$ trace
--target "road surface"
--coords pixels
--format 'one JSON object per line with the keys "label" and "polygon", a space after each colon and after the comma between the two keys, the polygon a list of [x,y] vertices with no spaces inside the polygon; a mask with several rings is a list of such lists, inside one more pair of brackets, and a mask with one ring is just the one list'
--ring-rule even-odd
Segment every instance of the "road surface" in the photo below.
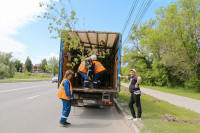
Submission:
{"label": "road surface", "polygon": [[[149,95],[150,95],[159,99],[162,100],[166,101],[177,106],[186,108],[187,109],[191,110],[195,112],[200,113],[200,100],[198,100],[186,97],[173,94],[168,93],[155,90],[145,88],[141,87],[141,91],[146,94]],[[130,86],[129,85],[125,83],[122,83],[120,84],[126,87]]]}
{"label": "road surface", "polygon": [[70,127],[66,128],[59,127],[58,124],[61,114],[61,109],[62,107],[61,100],[57,98],[57,84],[54,84],[49,81],[44,81],[40,82],[28,82],[8,83],[4,83],[0,84],[0,133],[66,133],[68,132],[79,133],[128,133],[131,131],[128,127],[124,122],[121,115],[116,111],[115,107],[111,107],[102,109],[96,108],[88,108],[80,107],[72,108],[69,120],[72,124]]}

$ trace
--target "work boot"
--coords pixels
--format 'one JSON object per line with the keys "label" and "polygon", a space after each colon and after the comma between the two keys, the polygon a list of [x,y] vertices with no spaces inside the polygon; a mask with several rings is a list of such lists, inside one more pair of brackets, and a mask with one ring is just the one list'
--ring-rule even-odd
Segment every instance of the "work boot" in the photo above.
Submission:
{"label": "work boot", "polygon": [[66,127],[67,125],[68,124],[63,124],[59,122],[59,126],[62,127]]}
{"label": "work boot", "polygon": [[66,125],[71,125],[71,123],[67,122],[66,121]]}

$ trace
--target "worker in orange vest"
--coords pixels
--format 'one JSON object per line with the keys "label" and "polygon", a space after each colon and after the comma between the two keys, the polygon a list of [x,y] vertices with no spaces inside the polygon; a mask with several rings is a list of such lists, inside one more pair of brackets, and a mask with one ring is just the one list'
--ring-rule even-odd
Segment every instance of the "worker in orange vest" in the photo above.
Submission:
{"label": "worker in orange vest", "polygon": [[93,61],[92,70],[93,74],[94,72],[93,81],[93,85],[95,89],[98,89],[99,88],[100,78],[105,72],[106,70],[104,66],[99,62],[97,61]]}
{"label": "worker in orange vest", "polygon": [[64,127],[70,124],[72,123],[67,122],[67,119],[71,110],[71,103],[73,98],[73,94],[72,85],[70,81],[70,80],[74,73],[72,70],[67,70],[63,79],[63,80],[60,84],[58,91],[58,96],[62,101],[63,105],[62,114],[59,124],[62,127]]}
{"label": "worker in orange vest", "polygon": [[82,86],[86,89],[89,89],[89,74],[93,73],[92,72],[92,68],[93,60],[96,60],[97,56],[96,55],[92,55],[92,56],[86,58],[85,61],[83,61],[80,65],[78,69],[79,70],[79,74],[83,77],[84,81],[84,85]]}

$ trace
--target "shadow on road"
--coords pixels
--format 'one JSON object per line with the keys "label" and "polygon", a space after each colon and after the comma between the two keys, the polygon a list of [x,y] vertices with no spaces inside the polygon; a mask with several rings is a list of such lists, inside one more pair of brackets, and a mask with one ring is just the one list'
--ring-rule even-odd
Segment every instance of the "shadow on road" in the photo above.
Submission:
{"label": "shadow on road", "polygon": [[108,127],[112,124],[101,124],[91,123],[87,123],[85,124],[73,124],[68,127],[71,128],[103,128]]}
{"label": "shadow on road", "polygon": [[83,112],[79,114],[79,118],[82,119],[91,119],[106,120],[117,120],[121,119],[121,118],[118,113],[116,109],[115,110],[115,106],[110,106],[112,107],[106,107],[102,109],[93,107],[84,107],[84,111]]}

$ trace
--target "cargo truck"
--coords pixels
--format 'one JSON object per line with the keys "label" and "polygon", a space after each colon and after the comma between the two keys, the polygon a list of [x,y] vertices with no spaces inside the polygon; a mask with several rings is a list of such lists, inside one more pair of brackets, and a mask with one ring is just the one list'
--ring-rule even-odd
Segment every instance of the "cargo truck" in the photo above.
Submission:
{"label": "cargo truck", "polygon": [[[94,89],[91,84],[91,87],[89,90],[85,90],[82,86],[83,86],[83,81],[82,77],[78,74],[71,79],[72,87],[73,85],[74,100],[73,105],[76,106],[97,105],[101,107],[108,105],[113,105],[114,101],[114,97],[120,90],[120,78],[117,77],[118,74],[120,74],[121,66],[121,49],[122,35],[118,32],[93,31],[85,31],[75,30],[71,32],[69,32],[69,36],[72,38],[75,36],[79,38],[80,40],[80,45],[84,47],[84,52],[82,52],[82,55],[86,56],[90,56],[92,54],[89,52],[96,50],[95,55],[96,54],[98,58],[97,60],[101,62],[104,66],[106,68],[106,72],[101,78],[101,84],[99,89]],[[80,51],[75,50],[71,50],[66,46],[69,45],[69,44],[61,40],[60,47],[59,68],[58,83],[58,87],[61,82],[66,71],[67,70],[72,68],[66,64],[73,62],[73,58],[77,58],[77,53]],[[72,69],[76,72],[78,71],[78,68],[81,62],[80,60],[78,64]],[[100,55],[103,52],[107,53],[106,54],[104,58],[101,58]],[[92,80],[91,83],[92,85]]]}

